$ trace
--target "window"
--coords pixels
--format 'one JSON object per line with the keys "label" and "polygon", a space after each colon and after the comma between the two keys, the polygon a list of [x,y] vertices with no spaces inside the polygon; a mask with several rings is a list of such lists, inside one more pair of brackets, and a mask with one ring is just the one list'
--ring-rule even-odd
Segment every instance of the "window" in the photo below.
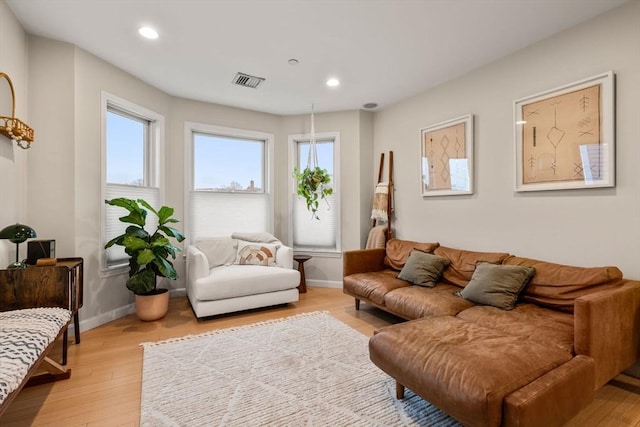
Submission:
{"label": "window", "polygon": [[[104,196],[103,200],[121,197],[132,199],[144,199],[155,207],[159,207],[161,203],[160,173],[157,155],[161,141],[164,120],[162,116],[114,96],[103,93],[104,143]],[[125,231],[127,225],[117,219],[126,213],[122,208],[104,205],[103,236],[103,244]],[[104,252],[103,269],[110,269],[128,264],[128,257],[121,246],[113,246]],[[149,214],[147,230],[154,230],[158,219]]]}
{"label": "window", "polygon": [[[335,133],[316,134],[316,149],[318,156],[318,165],[328,171],[331,176],[331,185],[335,192],[324,200],[320,200],[317,214],[319,219],[313,219],[306,207],[305,200],[296,194],[295,181],[291,179],[291,208],[292,212],[291,231],[294,249],[298,251],[321,253],[340,253],[340,217],[339,194],[339,164],[338,160],[339,134]],[[294,135],[289,137],[293,163],[290,169],[294,168],[303,169],[307,166],[310,144],[308,135]]]}
{"label": "window", "polygon": [[189,151],[185,157],[190,161],[191,166],[187,167],[188,199],[185,211],[189,213],[188,226],[190,239],[194,240],[202,237],[228,235],[234,232],[273,232],[273,210],[270,189],[270,172],[269,161],[273,143],[273,135],[250,131],[197,124],[187,123],[186,129]]}

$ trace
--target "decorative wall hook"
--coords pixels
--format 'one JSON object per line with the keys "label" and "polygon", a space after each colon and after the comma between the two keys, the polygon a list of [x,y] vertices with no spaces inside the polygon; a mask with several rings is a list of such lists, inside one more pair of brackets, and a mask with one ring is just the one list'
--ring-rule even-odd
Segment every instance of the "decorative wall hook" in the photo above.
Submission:
{"label": "decorative wall hook", "polygon": [[11,91],[12,101],[12,113],[11,117],[3,116],[0,115],[0,133],[14,142],[20,147],[24,149],[28,149],[34,140],[34,130],[25,123],[15,117],[15,92],[12,82],[7,74],[0,72],[0,78],[5,78],[9,85]]}

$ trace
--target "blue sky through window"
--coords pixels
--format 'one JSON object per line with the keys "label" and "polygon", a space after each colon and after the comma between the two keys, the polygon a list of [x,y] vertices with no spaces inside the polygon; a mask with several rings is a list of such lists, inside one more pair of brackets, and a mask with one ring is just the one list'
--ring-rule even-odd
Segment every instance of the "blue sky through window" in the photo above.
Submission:
{"label": "blue sky through window", "polygon": [[107,183],[115,184],[136,185],[144,185],[144,161],[145,129],[147,124],[144,121],[129,117],[110,111],[107,111],[107,141],[106,145],[107,157],[107,166],[106,177]]}
{"label": "blue sky through window", "polygon": [[194,133],[194,151],[193,155],[194,169],[194,189],[199,190],[264,192],[264,153],[265,145],[264,141],[234,138],[207,134]]}

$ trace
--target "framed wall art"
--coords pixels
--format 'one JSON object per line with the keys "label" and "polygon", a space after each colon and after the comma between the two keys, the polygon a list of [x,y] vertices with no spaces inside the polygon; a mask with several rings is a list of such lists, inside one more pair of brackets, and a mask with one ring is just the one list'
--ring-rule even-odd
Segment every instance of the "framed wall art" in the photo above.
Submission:
{"label": "framed wall art", "polygon": [[467,115],[462,117],[449,120],[421,129],[420,133],[421,155],[421,193],[423,197],[473,194],[473,115]]}
{"label": "framed wall art", "polygon": [[605,73],[558,88],[515,101],[516,181],[515,188],[517,192],[601,187],[611,187],[615,185],[614,78],[613,72],[609,71]]}

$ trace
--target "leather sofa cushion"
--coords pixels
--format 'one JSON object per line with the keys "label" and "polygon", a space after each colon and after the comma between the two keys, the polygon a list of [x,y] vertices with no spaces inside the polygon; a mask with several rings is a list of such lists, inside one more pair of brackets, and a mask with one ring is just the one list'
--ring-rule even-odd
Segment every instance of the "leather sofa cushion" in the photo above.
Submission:
{"label": "leather sofa cushion", "polygon": [[438,246],[434,251],[434,254],[447,259],[450,261],[450,266],[443,271],[442,278],[450,283],[457,285],[464,288],[469,282],[475,270],[476,266],[479,262],[485,262],[493,264],[500,264],[510,255],[507,253],[481,252],[456,249],[442,246]]}
{"label": "leather sofa cushion", "polygon": [[506,396],[572,359],[572,355],[557,347],[546,345],[537,341],[527,340],[454,317],[443,316],[420,319],[391,326],[382,329],[369,340],[370,359],[380,368],[403,385],[466,425],[500,426],[502,419],[503,400]]}
{"label": "leather sofa cushion", "polygon": [[425,288],[417,286],[412,286],[395,289],[386,294],[384,298],[384,304],[392,312],[402,314],[404,318],[415,319],[426,317],[441,316],[450,315],[454,316],[463,310],[473,307],[473,303],[458,297],[453,294],[459,288],[453,285],[447,284],[441,282],[432,288]]}
{"label": "leather sofa cushion", "polygon": [[515,309],[508,311],[488,306],[477,306],[463,311],[457,314],[458,318],[508,334],[520,337],[521,339],[537,341],[546,345],[555,345],[570,354],[574,354],[574,320],[571,314],[555,311],[540,307],[534,304],[523,303],[517,305]]}
{"label": "leather sofa cushion", "polygon": [[407,282],[397,279],[398,271],[388,269],[375,272],[358,273],[343,277],[343,288],[347,293],[365,298],[374,303],[380,305],[384,305],[384,297],[390,291],[395,289],[410,286]]}
{"label": "leather sofa cushion", "polygon": [[399,271],[403,268],[412,250],[416,249],[425,252],[432,253],[439,245],[439,243],[424,243],[398,239],[390,239],[386,245],[386,252],[384,261],[385,265]]}
{"label": "leather sofa cushion", "polygon": [[616,267],[609,266],[585,268],[551,263],[522,257],[510,256],[505,260],[503,264],[528,266],[536,268],[536,273],[521,295],[523,301],[532,302],[553,309],[573,313],[575,299],[581,296],[622,284],[622,272]]}

